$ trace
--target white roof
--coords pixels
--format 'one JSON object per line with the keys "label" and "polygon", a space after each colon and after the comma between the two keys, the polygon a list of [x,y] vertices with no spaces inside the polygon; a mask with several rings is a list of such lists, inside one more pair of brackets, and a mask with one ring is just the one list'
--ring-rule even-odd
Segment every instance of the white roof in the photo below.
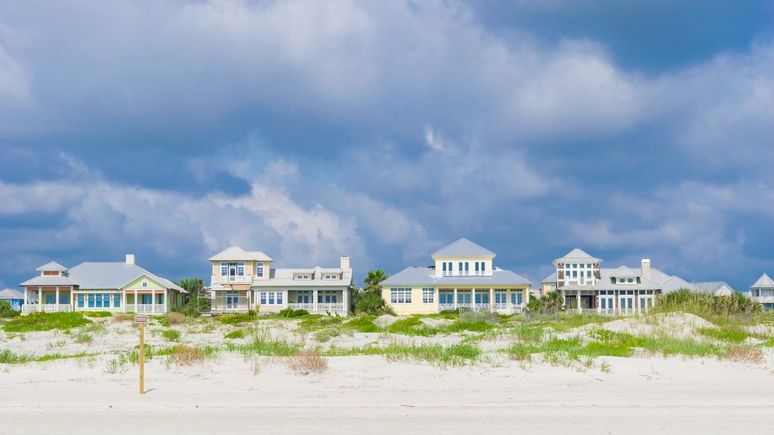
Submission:
{"label": "white roof", "polygon": [[390,277],[381,284],[384,286],[400,286],[419,285],[452,286],[456,285],[463,286],[480,285],[493,287],[497,286],[524,285],[531,285],[530,280],[513,272],[497,268],[492,271],[492,275],[486,276],[447,276],[437,277],[433,268],[419,267],[409,267]]}
{"label": "white roof", "polygon": [[8,288],[0,290],[0,300],[17,299],[24,299],[24,295],[25,294],[20,291],[13,289]]}
{"label": "white roof", "polygon": [[753,288],[774,288],[774,280],[773,280],[765,273],[750,287]]}
{"label": "white roof", "polygon": [[557,259],[552,262],[556,265],[557,263],[571,261],[584,261],[601,262],[602,260],[598,258],[592,256],[586,252],[579,248],[575,248],[562,257]]}
{"label": "white roof", "polygon": [[169,289],[185,292],[185,290],[169,280],[154,274],[135,264],[128,264],[124,262],[84,262],[69,270],[69,276],[55,276],[49,277],[37,276],[20,284],[24,286],[77,286],[81,289],[99,289],[103,290],[114,289],[120,289],[142,276],[146,276]]}
{"label": "white roof", "polygon": [[491,251],[465,238],[460,238],[460,239],[439,249],[432,254],[432,258],[439,257],[493,257],[496,255]]}
{"label": "white roof", "polygon": [[[353,280],[352,269],[343,270],[339,268],[323,268],[318,266],[312,269],[304,268],[280,268],[270,269],[269,280],[254,280],[251,285],[258,289],[272,287],[289,287],[293,288],[302,287],[314,288],[337,287],[347,287],[351,285]],[[296,274],[309,274],[311,279],[305,280],[299,280],[293,279]],[[323,279],[323,274],[334,274],[338,274],[338,279]]]}
{"label": "white roof", "polygon": [[261,251],[246,251],[237,246],[232,246],[209,258],[209,261],[271,261],[273,260]]}
{"label": "white roof", "polygon": [[57,271],[61,272],[63,271],[67,271],[67,268],[54,261],[52,261],[48,263],[37,268],[36,267],[36,271]]}

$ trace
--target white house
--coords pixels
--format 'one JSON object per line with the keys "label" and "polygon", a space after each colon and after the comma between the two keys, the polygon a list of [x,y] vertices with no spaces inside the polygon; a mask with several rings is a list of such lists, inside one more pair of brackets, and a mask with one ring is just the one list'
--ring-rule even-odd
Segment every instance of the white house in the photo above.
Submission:
{"label": "white house", "polygon": [[747,294],[751,298],[759,303],[763,306],[764,311],[774,310],[774,281],[765,273],[753,284],[752,284]]}

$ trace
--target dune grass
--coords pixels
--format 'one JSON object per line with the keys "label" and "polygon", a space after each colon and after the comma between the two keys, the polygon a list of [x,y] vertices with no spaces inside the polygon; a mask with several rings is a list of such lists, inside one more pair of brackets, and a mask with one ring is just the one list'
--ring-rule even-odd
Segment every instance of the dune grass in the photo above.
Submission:
{"label": "dune grass", "polygon": [[343,324],[343,328],[354,330],[358,332],[369,333],[375,332],[379,332],[380,329],[374,322],[375,317],[371,315],[362,315],[364,316],[359,316],[352,319]]}
{"label": "dune grass", "polygon": [[257,320],[257,315],[250,313],[230,313],[226,314],[223,314],[215,317],[215,319],[222,323],[230,325],[238,325],[236,324],[251,322]]}
{"label": "dune grass", "polygon": [[94,355],[85,352],[81,352],[73,354],[62,354],[58,353],[46,354],[38,356],[34,356],[25,354],[17,354],[8,349],[0,350],[0,364],[22,364],[32,362],[42,362],[56,360],[78,358],[88,357]]}
{"label": "dune grass", "polygon": [[241,329],[231,331],[225,334],[223,338],[232,339],[241,339],[245,337],[245,331]]}
{"label": "dune grass", "polygon": [[385,331],[390,333],[413,336],[431,336],[439,333],[438,329],[428,326],[421,321],[420,316],[411,316],[409,317],[403,318],[396,321],[386,328]]}
{"label": "dune grass", "polygon": [[20,316],[7,321],[3,326],[4,332],[30,332],[39,331],[58,330],[67,331],[92,323],[91,320],[87,319],[79,312],[63,312],[61,313],[34,313],[24,316]]}
{"label": "dune grass", "polygon": [[245,344],[226,343],[226,350],[239,353],[243,355],[285,356],[291,356],[295,355],[302,349],[302,345],[298,343],[291,343],[284,339],[272,336],[268,330],[263,328],[256,328],[251,333],[249,342]]}
{"label": "dune grass", "polygon": [[113,313],[108,311],[81,311],[82,314],[87,317],[98,318],[112,317]]}
{"label": "dune grass", "polygon": [[169,329],[162,331],[162,337],[168,341],[179,341],[181,335],[180,331],[172,329]]}
{"label": "dune grass", "polygon": [[392,360],[412,360],[428,362],[434,365],[443,366],[458,366],[475,362],[481,354],[480,348],[470,343],[443,346],[438,344],[428,345],[411,345],[392,343],[383,347],[375,346],[359,347],[343,349],[330,349],[320,352],[322,355],[331,356],[380,355]]}
{"label": "dune grass", "polygon": [[702,335],[726,342],[737,343],[743,343],[750,335],[746,331],[739,327],[731,326],[725,326],[721,327],[709,327],[701,328],[697,331]]}

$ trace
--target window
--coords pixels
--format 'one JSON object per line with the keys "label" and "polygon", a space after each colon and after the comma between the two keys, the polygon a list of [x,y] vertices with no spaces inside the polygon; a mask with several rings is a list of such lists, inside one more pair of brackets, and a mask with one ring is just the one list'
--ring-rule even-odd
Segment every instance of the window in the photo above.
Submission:
{"label": "window", "polygon": [[446,275],[447,271],[447,264],[446,262],[442,262],[442,267],[443,275]]}
{"label": "window", "polygon": [[77,297],[77,305],[79,308],[83,308],[84,306],[84,295],[82,294],[78,294]]}
{"label": "window", "polygon": [[294,275],[294,279],[297,280],[309,280],[310,278],[310,274],[303,273],[305,274],[298,274]]}
{"label": "window", "polygon": [[587,270],[587,273],[586,274],[587,278],[591,278],[591,270]]}
{"label": "window", "polygon": [[147,287],[148,285],[149,284],[145,281],[143,281],[142,286],[143,287]]}
{"label": "window", "polygon": [[478,304],[488,304],[490,299],[489,300],[489,295],[488,291],[486,292],[477,292],[475,295],[475,303]]}
{"label": "window", "polygon": [[221,276],[227,276],[228,274],[228,263],[224,262],[221,262]]}
{"label": "window", "polygon": [[337,280],[338,278],[338,274],[325,274],[323,277],[324,280]]}
{"label": "window", "polygon": [[575,278],[579,277],[578,276],[578,272],[576,271],[572,271],[572,276]]}
{"label": "window", "polygon": [[95,294],[88,294],[88,307],[90,308],[94,308],[95,306]]}
{"label": "window", "polygon": [[460,275],[462,274],[463,270],[463,264],[464,263],[460,262],[458,264],[458,271]]}
{"label": "window", "polygon": [[256,276],[262,278],[264,275],[264,264],[262,263],[257,263],[256,268]]}
{"label": "window", "polygon": [[486,264],[485,262],[481,262],[481,271],[483,275],[486,270]]}
{"label": "window", "polygon": [[[412,299],[411,288],[392,288],[391,291],[391,303],[411,303]],[[460,265],[461,268],[461,262]]]}
{"label": "window", "polygon": [[113,305],[116,308],[120,308],[121,306],[121,295],[119,292],[118,294],[114,294]]}
{"label": "window", "polygon": [[263,292],[261,292],[260,295],[260,303],[261,305],[265,305],[267,302],[267,293]]}
{"label": "window", "polygon": [[480,264],[479,262],[475,262],[475,271],[477,275],[480,271],[479,268],[480,270]]}
{"label": "window", "polygon": [[269,292],[268,295],[268,304],[271,305],[275,304],[275,293],[273,292]]}
{"label": "window", "polygon": [[237,275],[240,276],[244,276],[245,272],[245,270],[244,263],[242,262],[238,263],[237,264]]}
{"label": "window", "polygon": [[284,297],[283,292],[260,292],[260,305],[282,305]]}
{"label": "window", "polygon": [[465,275],[469,275],[469,262],[465,262]]}
{"label": "window", "polygon": [[423,302],[424,304],[434,303],[434,295],[435,291],[434,288],[423,288],[422,294]]}
{"label": "window", "polygon": [[333,290],[328,290],[324,291],[318,291],[318,303],[322,303],[333,304],[337,303],[338,298],[337,297],[337,291]]}
{"label": "window", "polygon": [[499,305],[503,305],[507,304],[507,293],[504,291],[496,291],[495,294],[495,303]]}

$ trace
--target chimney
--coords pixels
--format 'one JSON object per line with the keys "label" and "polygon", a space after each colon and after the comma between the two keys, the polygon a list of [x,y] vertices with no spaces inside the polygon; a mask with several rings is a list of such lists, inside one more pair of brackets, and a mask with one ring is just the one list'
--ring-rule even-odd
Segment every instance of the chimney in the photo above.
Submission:
{"label": "chimney", "polygon": [[135,255],[133,254],[126,254],[125,259],[125,263],[128,264],[132,265],[135,264]]}
{"label": "chimney", "polygon": [[651,263],[649,259],[643,258],[641,261],[641,274],[642,278],[646,279],[650,279],[651,275]]}
{"label": "chimney", "polygon": [[348,271],[350,268],[350,257],[346,256],[342,256],[341,258],[340,256],[340,268],[344,271]]}

